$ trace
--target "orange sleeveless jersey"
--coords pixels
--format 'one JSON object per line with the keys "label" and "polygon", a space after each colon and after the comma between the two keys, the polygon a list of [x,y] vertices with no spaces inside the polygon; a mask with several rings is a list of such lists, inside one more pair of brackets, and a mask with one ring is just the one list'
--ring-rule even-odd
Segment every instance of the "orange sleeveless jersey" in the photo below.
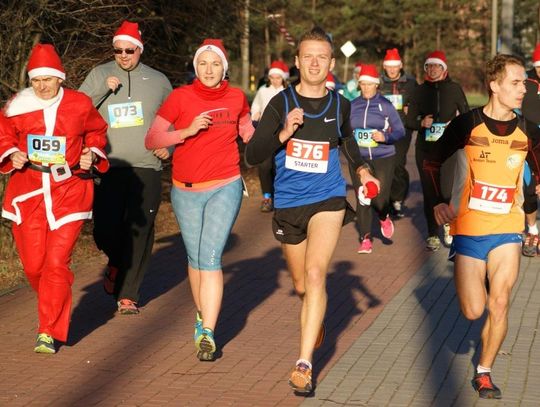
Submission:
{"label": "orange sleeveless jersey", "polygon": [[523,170],[528,148],[528,139],[524,131],[517,126],[513,133],[507,136],[497,136],[490,132],[483,122],[474,127],[464,148],[457,151],[457,162],[451,202],[453,207],[457,209],[457,218],[451,225],[451,234],[458,235],[480,236],[492,234],[511,233],[521,233],[524,227],[523,196]]}

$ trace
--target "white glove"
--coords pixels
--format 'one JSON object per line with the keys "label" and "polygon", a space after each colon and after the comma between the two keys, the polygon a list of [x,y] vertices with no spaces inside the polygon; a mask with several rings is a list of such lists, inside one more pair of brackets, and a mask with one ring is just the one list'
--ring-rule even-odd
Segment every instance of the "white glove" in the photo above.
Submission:
{"label": "white glove", "polygon": [[358,190],[358,197],[359,203],[363,206],[369,206],[371,203],[371,198],[368,198],[364,195],[363,190],[364,189],[363,186],[360,186]]}

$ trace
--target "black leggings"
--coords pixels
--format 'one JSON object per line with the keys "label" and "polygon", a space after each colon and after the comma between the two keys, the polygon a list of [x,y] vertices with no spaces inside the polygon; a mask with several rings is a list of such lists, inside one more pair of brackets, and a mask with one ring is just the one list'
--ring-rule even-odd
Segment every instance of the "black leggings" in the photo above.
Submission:
{"label": "black leggings", "polygon": [[[433,180],[424,174],[423,167],[423,161],[427,154],[423,150],[416,148],[415,158],[420,177],[422,188],[424,201],[423,204],[424,214],[427,222],[428,232],[428,236],[433,236],[438,234],[438,226],[434,216],[434,208],[438,203],[438,199],[434,192],[434,188],[430,188],[433,184]],[[453,156],[446,161],[441,169],[441,192],[444,202],[449,202],[450,200],[456,162],[455,156]]]}
{"label": "black leggings", "polygon": [[[383,158],[372,160],[365,159],[373,169],[373,174],[380,182],[381,187],[379,193],[375,198],[371,200],[371,205],[367,206],[362,205],[357,201],[356,213],[357,217],[356,221],[358,230],[360,235],[360,242],[367,235],[371,235],[373,214],[372,207],[378,215],[378,220],[385,220],[388,214],[390,202],[389,200],[392,181],[394,173],[394,162],[395,156]],[[361,185],[357,175],[349,165],[349,169],[356,197],[358,189]]]}

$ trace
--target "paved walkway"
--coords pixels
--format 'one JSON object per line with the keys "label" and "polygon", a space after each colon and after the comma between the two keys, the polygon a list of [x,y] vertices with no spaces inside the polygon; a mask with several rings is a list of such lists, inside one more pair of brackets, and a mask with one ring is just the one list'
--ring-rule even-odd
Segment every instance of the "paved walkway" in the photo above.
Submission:
{"label": "paved walkway", "polygon": [[[300,303],[292,291],[292,285],[278,246],[270,233],[271,215],[258,213],[259,196],[245,200],[224,257],[225,291],[222,312],[216,334],[224,355],[214,363],[203,363],[196,360],[192,332],[195,312],[186,275],[185,253],[179,234],[160,235],[157,241],[151,267],[143,286],[142,313],[136,316],[117,316],[113,302],[102,290],[100,277],[105,258],[99,257],[75,264],[74,306],[69,341],[55,356],[32,353],[37,322],[35,296],[28,287],[0,297],[0,327],[3,341],[0,350],[0,406],[248,406],[349,405],[353,406],[442,405],[469,406],[477,402],[468,383],[479,325],[469,323],[459,316],[444,250],[435,254],[425,253],[423,242],[424,221],[420,215],[419,185],[414,174],[407,218],[397,222],[394,242],[376,239],[372,255],[356,255],[357,235],[353,225],[345,226],[328,277],[329,306],[326,319],[329,331],[324,346],[315,354],[315,380],[319,384],[313,397],[306,399],[294,396],[287,385],[288,374],[298,356],[299,346],[298,320]],[[540,396],[529,379],[536,379],[539,358],[535,342],[540,302],[536,276],[538,259],[524,261],[511,314],[512,324],[502,355],[497,361],[495,377],[504,390],[504,405],[540,405]]]}

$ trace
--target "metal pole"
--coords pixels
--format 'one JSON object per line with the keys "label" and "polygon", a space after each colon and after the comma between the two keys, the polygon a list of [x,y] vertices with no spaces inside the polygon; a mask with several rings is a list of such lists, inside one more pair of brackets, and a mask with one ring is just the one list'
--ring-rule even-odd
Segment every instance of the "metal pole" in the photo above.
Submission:
{"label": "metal pole", "polygon": [[347,82],[347,78],[348,68],[349,57],[346,57],[345,60],[344,68],[343,83],[345,83]]}
{"label": "metal pole", "polygon": [[502,0],[501,15],[501,53],[512,54],[513,50],[513,34],[514,6],[514,0]]}
{"label": "metal pole", "polygon": [[491,57],[495,56],[497,52],[497,34],[498,12],[498,0],[492,0],[492,5],[491,28]]}
{"label": "metal pole", "polygon": [[250,80],[249,63],[250,58],[249,55],[249,43],[250,39],[249,22],[249,0],[245,0],[244,17],[244,30],[241,41],[242,72],[241,85],[245,92],[249,90],[249,78]]}

